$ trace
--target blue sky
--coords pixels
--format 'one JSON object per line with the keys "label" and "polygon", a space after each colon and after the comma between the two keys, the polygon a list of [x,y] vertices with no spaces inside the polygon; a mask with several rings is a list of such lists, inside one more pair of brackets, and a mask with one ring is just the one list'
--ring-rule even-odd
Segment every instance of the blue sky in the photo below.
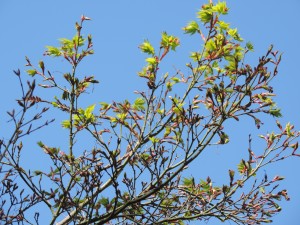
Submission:
{"label": "blue sky", "polygon": [[[88,105],[94,102],[129,99],[133,97],[133,91],[142,88],[143,84],[136,74],[144,65],[144,56],[137,47],[146,38],[158,46],[161,32],[165,31],[181,38],[181,46],[168,62],[164,70],[174,71],[174,66],[179,69],[183,69],[185,64],[188,60],[188,53],[202,46],[200,42],[183,34],[182,28],[189,21],[194,19],[197,11],[206,0],[187,0],[183,1],[165,0],[139,0],[81,1],[77,0],[57,1],[43,1],[33,0],[29,1],[1,0],[0,7],[1,33],[0,38],[1,47],[0,74],[0,82],[2,86],[0,90],[1,99],[0,104],[0,137],[4,136],[8,126],[5,112],[15,106],[14,100],[21,95],[17,87],[17,81],[11,70],[19,68],[22,72],[26,71],[24,56],[28,56],[33,63],[43,59],[43,54],[46,45],[58,45],[58,39],[64,37],[71,38],[74,34],[74,22],[79,20],[82,14],[92,18],[90,22],[86,23],[83,34],[91,33],[94,38],[95,55],[86,59],[79,70],[86,75],[93,74],[100,80],[100,85],[95,87],[93,94],[87,96],[84,104]],[[282,123],[291,121],[300,130],[299,111],[300,113],[299,90],[300,76],[298,67],[299,63],[299,40],[300,2],[296,0],[275,1],[269,0],[247,0],[239,1],[227,0],[230,11],[229,15],[223,18],[226,22],[230,22],[232,27],[237,27],[241,35],[246,41],[250,41],[254,44],[255,52],[249,60],[253,62],[266,51],[270,44],[274,44],[275,48],[284,53],[283,60],[279,69],[279,74],[273,84],[277,96],[276,100],[283,113]],[[211,149],[202,156],[191,169],[190,174],[203,178],[209,175],[215,180],[223,179],[229,168],[234,168],[244,154],[240,152],[247,150],[247,141],[249,133],[255,135],[274,129],[268,122],[258,132],[253,124],[245,120],[239,124],[235,124],[230,131],[232,143],[228,146]],[[275,166],[266,169],[270,176],[279,174],[287,178],[281,185],[287,188],[291,197],[291,201],[281,203],[283,207],[282,213],[274,218],[274,225],[286,224],[293,225],[299,225],[300,201],[300,159],[295,158],[280,162]],[[65,64],[59,61],[48,61],[49,68],[57,73],[67,69]],[[55,127],[60,129],[59,124],[47,130],[47,137],[51,140],[59,141],[64,139],[55,135],[54,131]],[[33,141],[40,138],[46,134],[42,133],[33,137]],[[214,221],[208,224],[218,224]],[[259,139],[253,138],[253,142]]]}

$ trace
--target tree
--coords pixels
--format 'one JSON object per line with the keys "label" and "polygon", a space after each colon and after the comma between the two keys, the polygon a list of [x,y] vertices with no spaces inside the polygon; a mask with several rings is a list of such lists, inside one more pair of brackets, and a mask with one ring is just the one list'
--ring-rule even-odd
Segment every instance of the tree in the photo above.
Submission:
{"label": "tree", "polygon": [[[276,77],[281,55],[271,46],[255,65],[251,66],[245,62],[246,56],[254,50],[251,43],[244,43],[236,28],[231,28],[229,24],[220,19],[229,12],[225,2],[214,3],[210,2],[201,7],[198,13],[198,20],[190,22],[183,29],[188,35],[197,35],[203,40],[203,47],[191,53],[191,62],[187,63],[188,75],[179,70],[176,74],[170,75],[159,70],[163,62],[180,44],[178,37],[163,32],[159,46],[156,50],[147,39],[139,46],[142,52],[147,53],[146,64],[138,74],[147,84],[147,90],[136,91],[137,97],[133,102],[128,101],[96,104],[83,108],[82,96],[88,89],[90,85],[99,83],[94,76],[83,76],[77,73],[78,66],[86,56],[93,54],[92,35],[85,37],[81,33],[84,23],[90,19],[84,15],[76,25],[76,35],[71,39],[61,38],[59,47],[48,46],[45,55],[63,59],[71,65],[71,71],[56,78],[41,60],[36,67],[27,57],[28,74],[34,78],[24,83],[20,70],[14,71],[19,81],[23,94],[17,102],[21,108],[7,112],[14,126],[13,134],[1,140],[1,206],[1,221],[7,224],[14,223],[39,223],[40,207],[46,207],[52,214],[49,224],[180,224],[195,220],[207,220],[214,217],[223,221],[230,220],[238,224],[257,224],[271,222],[270,218],[281,210],[278,201],[282,198],[289,199],[286,190],[278,190],[278,182],[284,178],[279,176],[269,179],[267,175],[260,177],[256,174],[267,165],[292,156],[299,156],[296,151],[299,145],[295,140],[299,135],[291,124],[282,125],[277,120],[278,131],[260,136],[266,141],[266,146],[261,153],[255,153],[251,146],[252,141],[249,137],[248,159],[241,159],[237,169],[228,170],[228,183],[217,187],[209,176],[199,182],[193,177],[183,177],[183,173],[194,160],[199,157],[204,150],[214,145],[226,145],[229,141],[229,137],[226,133],[227,122],[239,121],[243,117],[251,117],[258,129],[261,125],[263,114],[278,118],[282,114],[273,99],[274,94],[270,82]],[[38,146],[48,158],[50,165],[43,170],[25,169],[22,159],[26,153],[23,139],[44,127],[54,123],[52,117],[41,125],[42,117],[50,110],[56,110],[65,114],[68,119],[59,122],[68,134],[68,149],[61,149],[48,143],[37,140]],[[39,94],[41,90],[48,91],[55,91],[55,97],[46,100]],[[82,151],[86,141],[93,143],[89,150]]]}

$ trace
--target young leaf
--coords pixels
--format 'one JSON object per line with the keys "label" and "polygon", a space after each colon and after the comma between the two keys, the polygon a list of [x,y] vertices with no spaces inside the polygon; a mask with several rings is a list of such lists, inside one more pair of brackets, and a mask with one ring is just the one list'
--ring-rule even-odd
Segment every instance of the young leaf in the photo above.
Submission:
{"label": "young leaf", "polygon": [[183,180],[183,185],[189,187],[196,185],[195,184],[194,177],[186,178],[186,176]]}
{"label": "young leaf", "polygon": [[197,22],[196,21],[192,21],[188,23],[189,24],[182,29],[184,30],[186,34],[190,34],[192,35],[199,31],[199,26]]}
{"label": "young leaf", "polygon": [[227,31],[229,28],[230,24],[223,21],[219,21],[218,24],[221,29],[222,30],[223,30]]}
{"label": "young leaf", "polygon": [[102,197],[99,201],[102,205],[106,207],[109,203],[109,198]]}
{"label": "young leaf", "polygon": [[92,112],[94,111],[95,105],[94,103],[93,105],[92,105],[87,108],[86,109],[84,112],[84,116],[87,118],[91,118],[93,116]]}
{"label": "young leaf", "polygon": [[74,46],[74,45],[73,41],[65,38],[60,38],[62,39],[59,39],[61,43],[63,46],[62,48],[65,49],[70,49],[71,50]]}
{"label": "young leaf", "polygon": [[38,143],[37,141],[38,146],[41,147],[41,148],[45,146],[40,140]]}
{"label": "young leaf", "polygon": [[47,49],[46,54],[50,56],[57,57],[61,55],[61,53],[59,49],[55,47],[51,46],[46,46]]}
{"label": "young leaf", "polygon": [[159,139],[155,137],[149,137],[150,141],[153,143],[158,143],[159,141]]}
{"label": "young leaf", "polygon": [[254,51],[254,48],[252,43],[251,42],[247,42],[246,45],[247,49],[250,51]]}
{"label": "young leaf", "polygon": [[167,48],[167,49],[171,47],[171,48],[174,52],[177,46],[178,47],[180,43],[178,38],[174,36],[170,35],[169,35],[165,32],[162,33],[161,43],[161,47],[166,48]]}
{"label": "young leaf", "polygon": [[108,109],[110,106],[108,103],[104,102],[100,102],[101,107],[102,105],[101,109],[104,110]]}
{"label": "young leaf", "polygon": [[73,38],[73,43],[74,43],[80,47],[84,45],[85,39],[81,36],[75,35]]}
{"label": "young leaf", "polygon": [[34,171],[34,174],[37,176],[43,174],[43,172],[39,170],[35,170],[37,171]]}
{"label": "young leaf", "polygon": [[39,61],[39,66],[42,70],[44,73],[45,65],[44,67],[44,62],[43,61]]}
{"label": "young leaf", "polygon": [[96,104],[95,104],[93,105],[92,105],[86,108],[84,112],[84,116],[88,121],[86,122],[90,122],[94,120],[94,117],[93,112],[95,108]]}
{"label": "young leaf", "polygon": [[278,118],[278,117],[282,117],[281,111],[280,108],[272,108],[274,109],[270,109],[269,112],[271,115]]}
{"label": "young leaf", "polygon": [[214,6],[212,8],[213,11],[219,13],[219,14],[223,14],[224,15],[228,13],[228,9],[226,5],[226,4],[225,0],[224,2],[219,2]]}
{"label": "young leaf", "polygon": [[174,78],[170,78],[175,82],[173,83],[179,83],[180,81],[180,79],[176,77],[172,77]]}
{"label": "young leaf", "polygon": [[147,62],[152,65],[158,64],[157,63],[157,62],[156,58],[152,57],[148,58],[147,57],[146,62]]}
{"label": "young leaf", "polygon": [[229,29],[228,32],[229,35],[236,40],[242,42],[240,41],[244,41],[243,40],[240,36],[237,30],[237,28],[233,29]]}
{"label": "young leaf", "polygon": [[148,40],[145,40],[139,47],[142,51],[142,52],[152,55],[156,54],[155,53],[155,51],[153,47]]}
{"label": "young leaf", "polygon": [[204,23],[206,23],[210,22],[211,18],[212,20],[213,15],[212,11],[209,9],[201,9],[197,14],[199,19]]}
{"label": "young leaf", "polygon": [[69,120],[64,120],[61,124],[63,128],[70,128],[71,127],[70,122]]}
{"label": "young leaf", "polygon": [[133,105],[133,109],[138,110],[145,110],[145,105],[144,107],[145,101],[143,98],[137,98],[134,103]]}
{"label": "young leaf", "polygon": [[37,73],[38,72],[34,69],[31,69],[26,71],[28,75],[32,76],[32,77],[36,75]]}

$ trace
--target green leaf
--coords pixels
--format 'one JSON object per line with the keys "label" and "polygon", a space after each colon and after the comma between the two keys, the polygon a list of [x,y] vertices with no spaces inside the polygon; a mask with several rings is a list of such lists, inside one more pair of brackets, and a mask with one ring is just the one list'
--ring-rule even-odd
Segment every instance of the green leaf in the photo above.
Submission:
{"label": "green leaf", "polygon": [[127,115],[127,113],[120,113],[115,115],[122,121],[124,121],[126,119]]}
{"label": "green leaf", "polygon": [[165,114],[164,113],[164,109],[157,109],[157,113],[159,113],[161,115]]}
{"label": "green leaf", "polygon": [[172,82],[168,82],[167,81],[166,86],[168,90],[168,91],[172,91],[172,86],[176,83]]}
{"label": "green leaf", "polygon": [[236,69],[237,63],[234,56],[232,55],[228,55],[224,57],[226,58],[225,59],[228,61],[228,65],[224,68],[226,69],[231,72],[231,71],[235,71]]}
{"label": "green leaf", "polygon": [[142,51],[142,52],[153,55],[155,54],[155,51],[153,47],[148,40],[145,40],[139,47]]}
{"label": "green leaf", "polygon": [[292,125],[289,123],[287,123],[285,129],[286,132],[288,137],[293,137],[294,136],[294,132],[292,132]]}
{"label": "green leaf", "polygon": [[247,49],[251,51],[254,51],[254,48],[252,43],[251,42],[247,42],[246,45]]}
{"label": "green leaf", "polygon": [[59,38],[60,43],[64,46],[69,46],[67,47],[73,48],[74,45],[73,40],[70,40],[65,38],[61,38],[60,40]]}
{"label": "green leaf", "polygon": [[201,186],[204,191],[209,192],[211,188],[210,184],[207,182],[203,180],[201,180],[200,183]]}
{"label": "green leaf", "polygon": [[174,78],[170,78],[176,83],[179,83],[180,81],[180,79],[176,77],[172,77]]}
{"label": "green leaf", "polygon": [[218,61],[214,61],[211,66],[215,69],[218,69],[219,67]]}
{"label": "green leaf", "polygon": [[150,154],[144,153],[139,156],[145,161],[146,161],[152,156],[148,155]]}
{"label": "green leaf", "polygon": [[169,37],[167,33],[165,32],[162,33],[161,42],[161,46],[164,47],[168,47],[168,37]]}
{"label": "green leaf", "polygon": [[94,104],[85,109],[84,114],[85,118],[89,119],[89,118],[93,117],[92,111],[93,113],[95,106],[95,104]]}
{"label": "green leaf", "polygon": [[240,46],[239,46],[235,48],[234,56],[237,61],[241,61],[243,59],[244,55],[244,49]]}
{"label": "green leaf", "polygon": [[146,62],[147,62],[152,65],[153,65],[157,64],[157,59],[153,57],[149,57],[151,58],[146,58]]}
{"label": "green leaf", "polygon": [[175,51],[176,47],[178,47],[180,43],[178,38],[174,36],[170,35],[169,35],[165,32],[162,33],[161,43],[161,47],[166,48],[170,48],[170,46],[172,50]]}
{"label": "green leaf", "polygon": [[172,109],[174,113],[178,115],[182,115],[183,111],[184,111],[183,106],[184,106],[184,102],[182,102],[178,99],[176,98],[172,98],[173,104],[173,105]]}
{"label": "green leaf", "polygon": [[61,124],[63,128],[70,128],[71,127],[70,122],[69,120],[64,120],[64,122],[63,120]]}
{"label": "green leaf", "polygon": [[205,46],[207,49],[207,50],[211,51],[215,51],[217,47],[215,41],[213,39],[209,39],[211,40],[207,41]]}
{"label": "green leaf", "polygon": [[237,28],[233,29],[229,29],[228,32],[229,35],[236,40],[242,42],[240,41],[244,41],[243,40],[238,33]]}
{"label": "green leaf", "polygon": [[37,176],[43,174],[43,172],[38,170],[37,170],[33,172],[35,173],[34,174]]}
{"label": "green leaf", "polygon": [[167,137],[171,132],[172,131],[170,126],[167,126],[165,130],[164,137]]}
{"label": "green leaf", "polygon": [[218,23],[219,27],[223,30],[226,30],[226,32],[229,28],[230,24],[223,21],[218,21]]}
{"label": "green leaf", "polygon": [[62,47],[61,48],[62,50],[69,53],[72,52],[73,48],[74,48],[74,44],[73,40],[71,40],[64,38],[60,38],[62,39],[59,39],[61,43]]}
{"label": "green leaf", "polygon": [[227,144],[229,141],[229,137],[226,133],[222,132],[221,133],[220,137],[221,141],[220,139],[220,144]]}
{"label": "green leaf", "polygon": [[46,46],[47,50],[46,53],[51,56],[57,57],[61,55],[61,53],[59,49],[55,47],[51,46]]}
{"label": "green leaf", "polygon": [[270,109],[269,112],[271,115],[278,118],[278,117],[282,117],[281,111],[280,108],[272,108],[274,109]]}
{"label": "green leaf", "polygon": [[219,14],[223,14],[224,15],[228,13],[228,9],[226,5],[226,4],[225,0],[224,2],[219,2],[214,6],[212,8],[213,11],[219,13]]}
{"label": "green leaf", "polygon": [[184,30],[186,34],[190,34],[192,35],[199,31],[199,26],[197,22],[196,21],[192,21],[188,23],[187,26],[186,26],[182,29]]}
{"label": "green leaf", "polygon": [[210,22],[211,18],[212,20],[213,12],[209,9],[202,9],[197,13],[197,17],[204,23],[206,23]]}
{"label": "green leaf", "polygon": [[145,105],[144,107],[145,101],[144,99],[140,97],[141,98],[137,98],[134,103],[133,105],[133,109],[138,110],[145,110]]}
{"label": "green leaf", "polygon": [[109,198],[102,197],[99,201],[102,205],[106,207],[109,203]]}
{"label": "green leaf", "polygon": [[197,62],[198,61],[200,60],[201,56],[202,55],[198,52],[191,52],[190,58],[194,60],[193,61]]}
{"label": "green leaf", "polygon": [[117,118],[113,117],[111,117],[110,120],[112,123],[116,123],[118,121]]}
{"label": "green leaf", "polygon": [[189,187],[196,185],[195,184],[194,177],[186,178],[186,176],[183,180],[183,185]]}
{"label": "green leaf", "polygon": [[159,139],[155,137],[149,137],[149,140],[153,143],[158,143],[160,139]]}
{"label": "green leaf", "polygon": [[104,110],[108,109],[110,106],[111,105],[105,102],[100,102],[100,105],[103,107],[100,109]]}
{"label": "green leaf", "polygon": [[58,103],[56,102],[52,102],[50,103],[54,106],[52,107],[58,107]]}
{"label": "green leaf", "polygon": [[37,141],[38,146],[41,147],[41,148],[45,146],[40,140],[38,143]]}
{"label": "green leaf", "polygon": [[73,43],[74,43],[80,47],[84,45],[85,39],[81,36],[75,35],[73,38]]}
{"label": "green leaf", "polygon": [[251,165],[250,167],[249,163],[242,159],[240,163],[238,165],[238,170],[241,175],[246,173],[247,171],[248,175],[250,171],[251,173]]}
{"label": "green leaf", "polygon": [[170,45],[172,50],[175,51],[176,49],[176,47],[178,47],[180,43],[178,38],[173,36],[169,36],[171,37],[170,40]]}
{"label": "green leaf", "polygon": [[265,194],[265,186],[264,188],[263,186],[259,188],[259,191],[263,194]]}
{"label": "green leaf", "polygon": [[48,150],[50,154],[55,154],[55,155],[59,153],[60,149],[58,148],[52,147],[48,147],[47,150]]}
{"label": "green leaf", "polygon": [[31,69],[26,71],[28,75],[33,76],[34,76],[38,73],[37,72],[35,69]]}

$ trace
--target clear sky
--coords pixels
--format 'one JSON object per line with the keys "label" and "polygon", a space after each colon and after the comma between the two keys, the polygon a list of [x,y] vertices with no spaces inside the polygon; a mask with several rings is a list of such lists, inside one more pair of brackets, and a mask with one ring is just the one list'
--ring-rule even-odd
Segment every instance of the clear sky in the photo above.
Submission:
{"label": "clear sky", "polygon": [[[40,0],[21,1],[11,0],[0,0],[0,9],[1,33],[0,82],[1,86],[0,93],[0,138],[5,137],[8,124],[5,112],[15,106],[14,99],[20,96],[16,78],[11,70],[19,68],[22,72],[26,71],[24,56],[28,56],[32,62],[36,63],[43,58],[43,53],[46,45],[58,45],[58,39],[63,37],[70,38],[74,35],[74,22],[79,20],[82,14],[92,18],[90,22],[86,23],[83,33],[91,33],[94,38],[95,55],[85,59],[80,70],[86,75],[94,74],[101,83],[87,99],[87,105],[94,102],[117,100],[133,97],[133,91],[142,88],[141,83],[136,74],[144,65],[144,56],[137,47],[144,39],[148,39],[157,46],[162,31],[181,37],[181,46],[164,70],[174,71],[173,65],[179,69],[185,69],[185,63],[189,62],[188,53],[200,47],[201,43],[184,35],[181,29],[188,22],[194,19],[197,11],[205,1],[201,0],[150,0],[112,0],[108,1],[90,0],[85,1],[73,0],[58,1]],[[244,39],[253,43],[256,51],[249,60],[253,62],[268,49],[270,44],[274,44],[275,48],[284,53],[278,76],[272,83],[277,94],[276,100],[283,113],[282,123],[291,121],[300,130],[299,112],[300,112],[299,90],[300,77],[298,65],[300,48],[299,43],[300,32],[299,27],[300,15],[299,11],[300,5],[300,0],[244,0],[238,1],[228,0],[227,3],[231,13],[223,19],[238,29]],[[232,143],[225,147],[220,147],[208,150],[192,167],[190,173],[199,178],[205,178],[209,174],[216,182],[226,176],[229,168],[235,168],[247,147],[247,140],[250,133],[255,137],[259,134],[273,129],[267,122],[258,132],[253,124],[245,120],[239,124],[235,124],[230,131]],[[291,202],[281,202],[283,209],[281,213],[274,218],[274,225],[299,225],[300,217],[300,159],[293,158],[279,163],[275,166],[266,169],[270,176],[279,174],[286,177],[285,181],[280,184],[288,190],[291,197]],[[67,68],[58,61],[50,61],[47,65],[58,74]],[[64,140],[53,132],[55,127],[47,130],[47,139],[59,141]],[[39,137],[42,133],[33,138],[35,144]],[[215,221],[208,224],[219,224]],[[253,142],[259,139],[253,138]]]}

